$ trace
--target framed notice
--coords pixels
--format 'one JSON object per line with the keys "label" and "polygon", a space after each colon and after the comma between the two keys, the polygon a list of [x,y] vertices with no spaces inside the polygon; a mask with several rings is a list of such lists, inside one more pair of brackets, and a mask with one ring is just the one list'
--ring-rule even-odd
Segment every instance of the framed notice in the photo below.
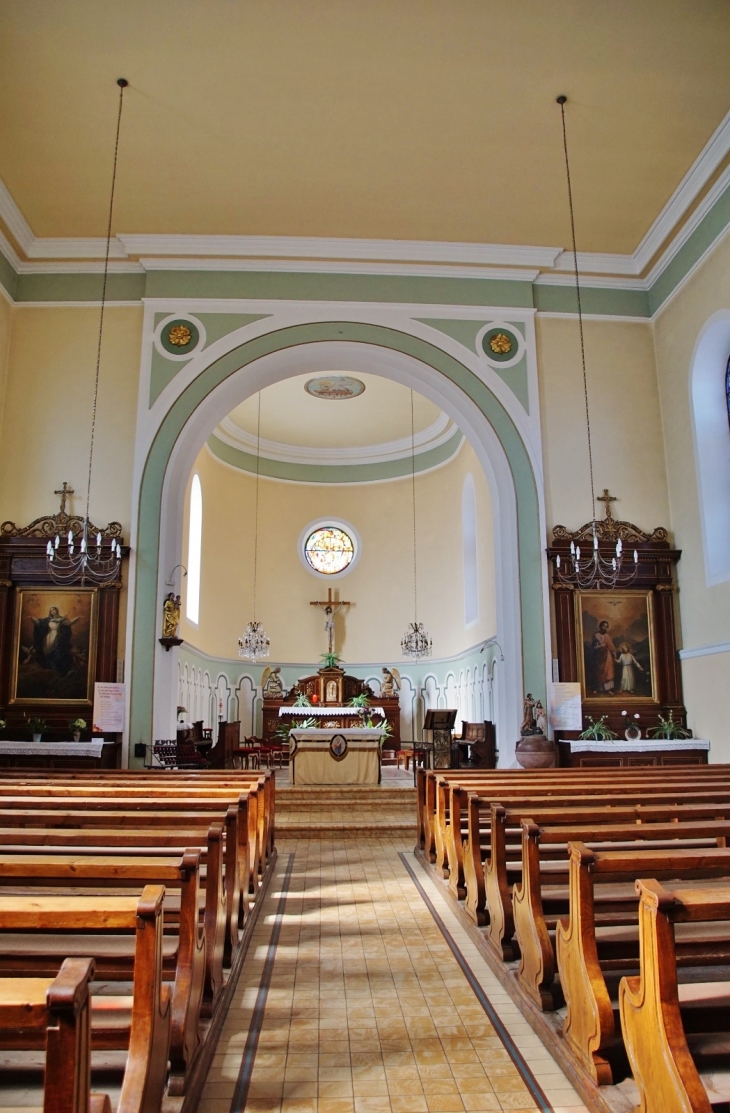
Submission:
{"label": "framed notice", "polygon": [[551,705],[550,718],[551,726],[554,731],[582,731],[582,711],[581,684],[564,682],[551,684]]}
{"label": "framed notice", "polygon": [[94,688],[93,719],[93,733],[106,733],[123,732],[125,724],[125,685],[116,683],[95,683]]}

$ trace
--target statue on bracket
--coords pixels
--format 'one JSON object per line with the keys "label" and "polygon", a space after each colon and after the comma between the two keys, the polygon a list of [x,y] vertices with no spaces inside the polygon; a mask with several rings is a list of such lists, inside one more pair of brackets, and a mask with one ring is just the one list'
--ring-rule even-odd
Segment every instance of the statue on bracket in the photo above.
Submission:
{"label": "statue on bracket", "polygon": [[165,638],[176,638],[181,614],[181,600],[180,596],[170,592],[165,598],[163,605],[163,631],[162,636]]}

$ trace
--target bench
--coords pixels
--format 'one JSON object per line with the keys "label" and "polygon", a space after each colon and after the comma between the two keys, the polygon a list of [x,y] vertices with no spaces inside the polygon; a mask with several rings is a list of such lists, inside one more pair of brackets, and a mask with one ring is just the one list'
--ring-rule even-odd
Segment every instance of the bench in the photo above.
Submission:
{"label": "bench", "polygon": [[[556,951],[562,989],[568,1009],[562,1031],[567,1045],[586,1071],[600,1086],[612,1083],[613,1075],[609,1056],[617,1038],[617,1015],[606,980],[639,965],[639,897],[635,890],[635,881],[643,877],[676,880],[730,877],[730,851],[723,849],[692,849],[658,850],[648,847],[645,852],[610,850],[592,851],[579,842],[569,844],[570,911],[567,922],[558,921],[556,929]],[[689,965],[713,965],[730,963],[730,944],[727,931],[721,931],[719,948],[713,940],[706,941],[690,931],[676,946],[677,959]]]}
{"label": "bench", "polygon": [[[159,1113],[166,1080],[171,1016],[169,987],[162,983],[163,923],[164,887],[151,885],[144,888],[140,897],[114,896],[0,896],[0,949],[7,933],[34,935],[57,933],[131,933],[135,939],[134,977],[131,1012],[128,997],[91,996],[92,1048],[128,1050],[117,1113]],[[46,1037],[45,1030],[28,1028],[4,1033],[4,1041],[8,1047],[42,1049]]]}
{"label": "bench", "polygon": [[19,1032],[31,1031],[42,1036],[44,1043],[43,1113],[112,1113],[108,1094],[91,1094],[90,1089],[90,1023],[89,986],[94,970],[93,960],[86,958],[69,958],[64,960],[55,978],[0,978],[0,1047],[7,1032],[16,1044]]}
{"label": "bench", "polygon": [[636,886],[639,897],[640,975],[622,978],[619,987],[619,1004],[622,1033],[640,1098],[640,1108],[647,1113],[711,1113],[711,1104],[698,1070],[698,1063],[722,1069],[727,1065],[728,1035],[730,1031],[730,973],[725,969],[722,980],[679,985],[676,934],[677,925],[723,923],[726,931],[730,915],[730,885],[706,885],[699,888],[665,887],[655,880],[638,880]]}

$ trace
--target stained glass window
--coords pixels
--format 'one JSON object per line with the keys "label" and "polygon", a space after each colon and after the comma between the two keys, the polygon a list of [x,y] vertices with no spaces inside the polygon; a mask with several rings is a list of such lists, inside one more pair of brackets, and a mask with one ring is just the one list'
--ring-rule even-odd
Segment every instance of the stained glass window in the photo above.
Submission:
{"label": "stained glass window", "polygon": [[337,527],[330,526],[318,528],[311,533],[305,542],[304,550],[307,561],[314,570],[325,575],[331,575],[341,572],[349,566],[354,556],[354,546],[352,538],[343,530]]}

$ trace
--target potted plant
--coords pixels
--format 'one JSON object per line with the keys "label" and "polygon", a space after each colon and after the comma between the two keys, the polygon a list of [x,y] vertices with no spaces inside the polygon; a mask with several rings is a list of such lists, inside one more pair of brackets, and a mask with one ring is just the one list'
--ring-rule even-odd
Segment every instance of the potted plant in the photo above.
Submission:
{"label": "potted plant", "polygon": [[359,713],[360,720],[362,727],[369,724],[366,724],[367,713],[369,705],[369,697],[364,693],[353,697],[349,701],[349,706],[355,708]]}
{"label": "potted plant", "polygon": [[667,720],[658,714],[659,724],[654,728],[647,731],[647,737],[658,740],[663,740],[665,741],[687,739],[692,737],[692,732],[673,720],[673,712],[671,708]]}
{"label": "potted plant", "polygon": [[36,716],[26,720],[28,731],[31,733],[34,744],[40,742],[43,733],[49,729],[47,721],[40,717]]}
{"label": "potted plant", "polygon": [[80,739],[80,735],[81,731],[86,729],[87,723],[84,719],[80,717],[70,721],[69,720],[68,727],[73,733],[73,740],[77,743]]}
{"label": "potted plant", "polygon": [[333,652],[328,652],[321,655],[320,659],[322,663],[322,668],[337,668],[342,660],[343,659]]}
{"label": "potted plant", "polygon": [[607,716],[603,715],[596,723],[590,716],[587,716],[590,726],[585,729],[578,737],[582,740],[603,741],[615,741],[619,736],[606,725]]}

